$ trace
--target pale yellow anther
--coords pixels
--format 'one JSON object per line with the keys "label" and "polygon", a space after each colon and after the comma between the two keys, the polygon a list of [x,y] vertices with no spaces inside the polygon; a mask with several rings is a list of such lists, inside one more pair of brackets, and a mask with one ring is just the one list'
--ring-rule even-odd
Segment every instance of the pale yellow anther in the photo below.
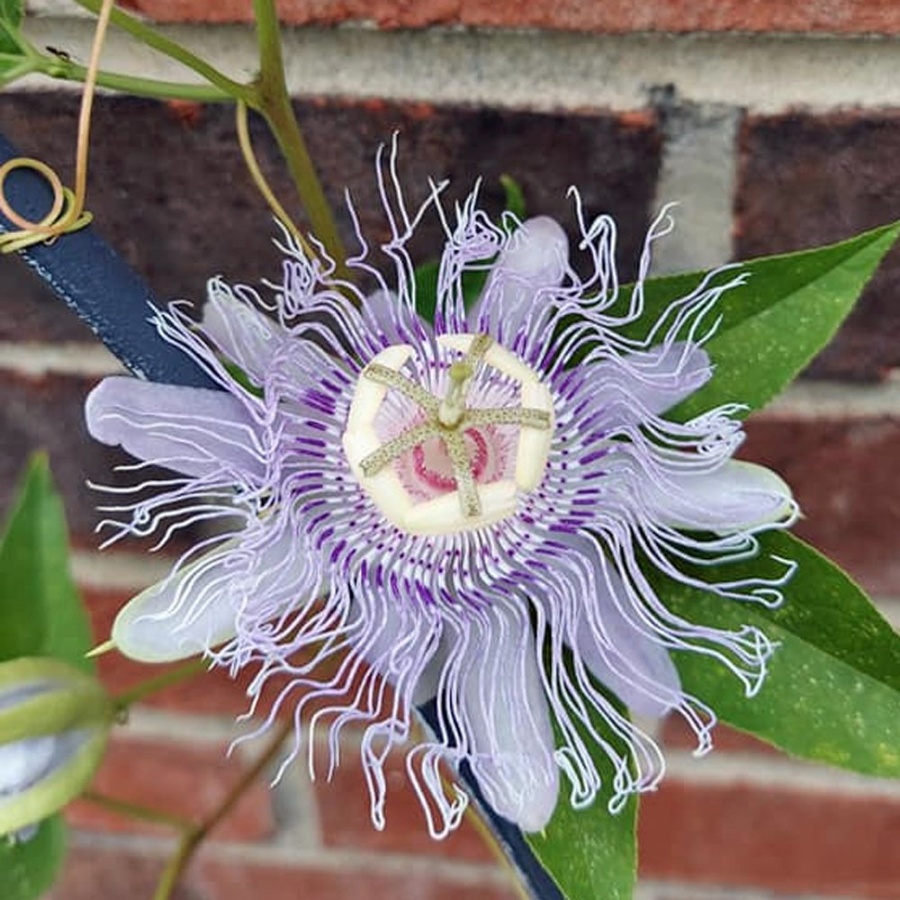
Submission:
{"label": "pale yellow anther", "polygon": [[402,528],[406,514],[414,504],[395,471],[389,466],[370,476],[363,471],[362,461],[380,449],[381,441],[372,426],[363,426],[353,430],[347,429],[342,438],[342,444],[353,474],[364,487],[373,501],[393,524]]}
{"label": "pale yellow anther", "polygon": [[358,477],[362,473],[362,461],[368,456],[377,451],[382,444],[381,440],[371,424],[364,424],[346,430],[342,438],[342,442],[349,463],[354,472]]}
{"label": "pale yellow anther", "polygon": [[427,421],[421,425],[406,430],[397,437],[382,444],[360,461],[360,468],[367,477],[373,475],[404,453],[423,443],[429,438],[440,434],[440,429],[431,421]]}
{"label": "pale yellow anther", "polygon": [[443,438],[452,466],[457,487],[459,505],[465,518],[470,519],[478,517],[481,512],[481,504],[479,496],[478,486],[472,473],[471,460],[461,431],[457,429],[445,431]]}

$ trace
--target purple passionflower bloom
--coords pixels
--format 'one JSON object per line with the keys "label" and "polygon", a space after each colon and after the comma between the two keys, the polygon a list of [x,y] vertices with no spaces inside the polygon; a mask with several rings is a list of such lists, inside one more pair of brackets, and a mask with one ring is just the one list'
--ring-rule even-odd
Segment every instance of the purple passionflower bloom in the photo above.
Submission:
{"label": "purple passionflower bloom", "polygon": [[[768,469],[731,459],[743,436],[735,404],[680,423],[665,418],[666,411],[702,387],[714,371],[702,344],[716,326],[706,320],[720,295],[744,282],[740,272],[713,273],[645,329],[642,341],[624,336],[623,328],[641,320],[652,243],[672,227],[665,210],[649,228],[634,290],[620,293],[615,273],[615,224],[605,215],[588,222],[576,195],[582,264],[577,275],[562,227],[547,217],[493,224],[472,196],[446,220],[433,326],[420,318],[408,241],[425,207],[410,215],[392,174],[378,179],[393,238],[381,248],[395,269],[389,281],[373,267],[367,245],[349,266],[381,287],[368,297],[287,238],[283,279],[270,297],[213,279],[201,324],[195,325],[177,304],[155,316],[160,334],[192,356],[223,389],[207,390],[108,377],[88,397],[87,422],[94,437],[180,474],[132,506],[125,533],[169,535],[184,525],[220,518],[226,527],[182,557],[169,577],[132,600],[118,615],[112,638],[125,655],[151,662],[203,653],[232,670],[256,664],[252,698],[276,675],[289,680],[267,721],[291,703],[298,728],[306,704],[326,702],[333,759],[340,729],[351,722],[363,728],[362,753],[376,827],[383,824],[385,754],[409,739],[413,706],[435,697],[438,734],[408,749],[407,768],[435,837],[456,826],[468,800],[441,783],[437,763],[467,761],[493,808],[528,832],[544,828],[558,800],[560,771],[567,775],[573,804],[589,804],[602,787],[592,754],[605,753],[615,765],[612,784],[602,785],[612,811],[631,793],[654,787],[664,768],[658,746],[598,686],[606,686],[640,716],[683,715],[706,751],[715,715],[703,702],[683,691],[669,651],[697,651],[718,659],[755,693],[774,647],[758,629],[721,630],[694,624],[670,612],[647,579],[647,566],[727,598],[777,603],[782,579],[702,584],[683,571],[688,565],[746,558],[756,552],[755,533],[790,524],[797,512],[787,485]],[[464,304],[463,274],[486,271],[486,283],[471,310]]]}

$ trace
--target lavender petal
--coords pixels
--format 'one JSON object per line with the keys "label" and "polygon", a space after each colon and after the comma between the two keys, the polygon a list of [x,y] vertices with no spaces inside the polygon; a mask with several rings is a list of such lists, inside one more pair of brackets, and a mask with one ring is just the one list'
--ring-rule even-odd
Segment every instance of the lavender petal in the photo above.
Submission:
{"label": "lavender petal", "polygon": [[[647,351],[628,354],[623,357],[620,377],[622,390],[636,400],[636,405],[631,407],[637,414],[661,415],[704,385],[713,375],[708,353],[697,345],[685,342],[674,342],[654,347]],[[597,368],[603,368],[602,362]]]}
{"label": "lavender petal", "polygon": [[219,279],[212,279],[208,287],[208,300],[204,307],[201,328],[229,360],[236,364],[257,384],[262,384],[269,367],[274,347],[288,337],[287,333],[274,321],[235,296],[233,290]]}
{"label": "lavender petal", "polygon": [[88,396],[85,412],[88,430],[95,439],[110,445],[119,445],[139,459],[161,465],[193,477],[219,476],[228,471],[241,480],[261,477],[265,470],[265,463],[257,439],[258,428],[240,400],[227,392],[145,382],[132,378],[116,376],[104,379]]}
{"label": "lavender petal", "polygon": [[648,483],[646,500],[649,511],[654,520],[678,529],[691,530],[705,530],[724,533],[755,529],[774,524],[786,524],[796,513],[797,508],[789,486],[774,472],[762,466],[742,461],[727,460],[714,471],[702,472],[686,470],[670,472],[665,488],[660,484]]}
{"label": "lavender petal", "polygon": [[510,238],[492,269],[483,293],[469,317],[471,330],[490,334],[503,344],[510,345],[516,335],[527,332],[533,333],[539,330],[533,320],[543,320],[550,310],[550,303],[540,301],[540,294],[558,286],[562,281],[566,271],[568,256],[568,239],[560,225],[550,217],[542,216],[527,220]]}
{"label": "lavender petal", "polygon": [[543,690],[534,639],[526,616],[498,608],[492,611],[493,620],[481,628],[473,622],[460,656],[462,713],[471,743],[469,764],[484,794],[495,810],[527,832],[540,831],[547,824],[555,807],[559,790],[559,775],[553,754],[554,742],[548,706]]}
{"label": "lavender petal", "polygon": [[[668,651],[662,642],[641,630],[622,611],[621,604],[628,602],[620,579],[608,569],[604,577],[608,584],[597,581],[596,615],[589,617],[585,612],[575,624],[574,648],[593,675],[616,694],[634,712],[654,718],[666,715],[681,696],[680,678]],[[604,641],[600,640],[591,625],[591,618],[602,627]]]}

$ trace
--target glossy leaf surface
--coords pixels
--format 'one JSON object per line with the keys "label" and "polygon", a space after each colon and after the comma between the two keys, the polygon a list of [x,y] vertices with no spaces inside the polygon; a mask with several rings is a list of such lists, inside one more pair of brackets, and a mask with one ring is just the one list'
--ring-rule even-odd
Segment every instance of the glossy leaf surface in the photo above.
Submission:
{"label": "glossy leaf surface", "polygon": [[[837,244],[795,253],[752,260],[714,276],[714,283],[732,279],[737,272],[747,273],[747,284],[725,292],[708,318],[720,318],[715,334],[704,346],[716,367],[714,379],[668,414],[681,422],[723,403],[745,403],[748,412],[761,408],[783,390],[833,337],[882,259],[900,234],[900,223],[893,223]],[[692,292],[703,279],[703,273],[692,273],[651,280],[645,286],[646,303],[643,317],[623,330],[629,337],[643,337],[671,302]]]}
{"label": "glossy leaf surface", "polygon": [[0,660],[26,656],[47,656],[66,661],[90,673],[94,666],[83,656],[91,648],[91,635],[87,616],[69,570],[68,536],[61,499],[53,487],[46,457],[37,455],[31,464],[0,544]]}
{"label": "glossy leaf surface", "polygon": [[[564,778],[556,809],[544,833],[525,834],[525,838],[537,858],[568,900],[631,900],[636,882],[637,851],[635,834],[638,799],[632,795],[622,809],[615,813],[609,811],[608,802],[614,777],[614,767],[594,739],[586,736],[586,742],[605,786],[587,809],[575,809],[571,804]],[[594,726],[605,735],[612,745],[621,748],[619,741],[600,720]]]}
{"label": "glossy leaf surface", "polygon": [[[710,704],[722,720],[760,737],[791,754],[872,775],[900,777],[900,638],[858,587],[840,569],[808,545],[786,533],[774,532],[761,536],[764,553],[793,560],[799,567],[785,589],[785,603],[777,609],[729,600],[657,578],[657,588],[673,611],[693,621],[724,628],[737,628],[745,624],[758,626],[770,639],[780,644],[771,660],[766,680],[756,697],[746,698],[737,679],[721,665],[697,653],[676,653],[675,657],[685,688]],[[727,578],[757,575],[766,565],[764,557],[727,568]]]}

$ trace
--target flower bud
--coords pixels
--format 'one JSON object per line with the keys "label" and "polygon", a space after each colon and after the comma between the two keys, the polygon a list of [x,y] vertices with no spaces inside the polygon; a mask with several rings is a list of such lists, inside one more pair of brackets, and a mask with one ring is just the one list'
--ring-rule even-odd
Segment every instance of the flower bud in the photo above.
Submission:
{"label": "flower bud", "polygon": [[95,679],[66,663],[51,658],[22,658],[0,663],[0,833],[21,840],[30,839],[40,821],[60,809],[80,793],[91,778],[103,754],[115,713],[114,702]]}

